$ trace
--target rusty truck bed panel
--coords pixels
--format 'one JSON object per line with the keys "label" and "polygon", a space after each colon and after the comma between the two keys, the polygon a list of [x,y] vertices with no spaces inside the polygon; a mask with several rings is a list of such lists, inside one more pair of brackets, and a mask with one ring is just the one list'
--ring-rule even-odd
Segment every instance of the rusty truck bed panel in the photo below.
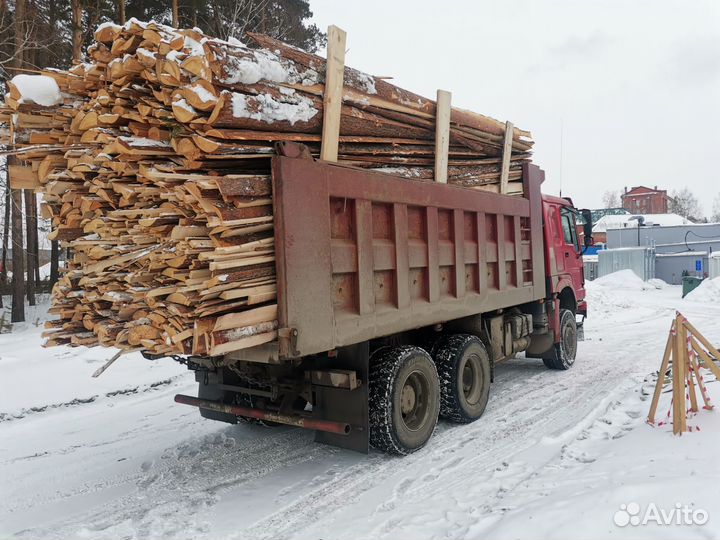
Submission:
{"label": "rusty truck bed panel", "polygon": [[545,295],[540,198],[541,171],[531,164],[524,167],[525,197],[505,196],[461,187],[403,179],[384,174],[303,159],[276,157],[273,162],[274,209],[281,357],[296,357],[453,319],[535,300]]}

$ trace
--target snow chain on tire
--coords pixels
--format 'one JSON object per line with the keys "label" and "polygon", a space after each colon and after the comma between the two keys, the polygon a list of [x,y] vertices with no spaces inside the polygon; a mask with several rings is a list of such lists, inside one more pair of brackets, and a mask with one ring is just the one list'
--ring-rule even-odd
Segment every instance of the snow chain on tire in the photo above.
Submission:
{"label": "snow chain on tire", "polygon": [[[387,347],[376,351],[370,361],[369,382],[370,444],[375,448],[390,454],[406,455],[423,447],[432,434],[437,422],[439,411],[439,385],[436,368],[429,354],[423,349],[413,346]],[[404,378],[409,380],[409,376],[420,371],[423,376],[427,376],[428,388],[428,415],[425,423],[413,432],[408,431],[406,426],[398,424],[397,419],[400,412],[397,398],[402,389],[398,388],[398,384],[405,384]],[[410,443],[406,440],[409,432],[416,440]]]}
{"label": "snow chain on tire", "polygon": [[[475,421],[483,414],[489,398],[491,371],[490,358],[484,345],[480,339],[473,335],[463,334],[445,336],[436,346],[433,352],[441,388],[441,397],[440,416],[451,421],[459,423],[469,423]],[[465,396],[463,388],[463,373],[459,370],[469,361],[473,361],[472,370],[473,376],[472,383],[480,385],[473,389],[475,395],[470,396],[472,402]],[[472,359],[465,357],[472,354]]]}
{"label": "snow chain on tire", "polygon": [[[554,346],[550,349],[551,355],[543,359],[545,366],[551,369],[560,370],[568,370],[574,365],[577,348],[577,332],[575,315],[571,310],[563,309],[560,312],[560,342],[553,345]],[[565,340],[569,337],[572,342],[566,345]],[[566,336],[566,332],[570,332],[570,334]]]}

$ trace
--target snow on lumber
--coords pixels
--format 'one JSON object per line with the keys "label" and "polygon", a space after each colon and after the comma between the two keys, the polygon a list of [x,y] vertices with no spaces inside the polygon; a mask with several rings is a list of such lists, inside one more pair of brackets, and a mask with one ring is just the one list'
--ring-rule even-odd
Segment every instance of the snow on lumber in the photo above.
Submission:
{"label": "snow on lumber", "polygon": [[51,106],[56,105],[62,101],[62,96],[57,82],[51,77],[43,75],[31,75],[21,74],[14,77],[7,83],[10,91],[10,95],[20,103],[33,103],[43,106]]}
{"label": "snow on lumber", "polygon": [[[52,313],[58,318],[46,324],[46,344],[97,345],[144,350],[158,355],[185,354],[216,356],[277,339],[277,315],[270,160],[277,141],[303,142],[312,156],[319,156],[322,129],[325,59],[262,35],[249,34],[254,46],[208,37],[196,29],[181,29],[130,19],[125,25],[101,24],[87,53],[88,61],[65,71],[50,70],[39,76],[20,75],[12,80],[0,116],[0,123],[13,124],[1,142],[14,145],[35,189],[44,195],[44,215],[53,221],[51,237],[72,250],[69,265],[53,291]],[[338,158],[341,163],[413,179],[432,179],[434,172],[435,102],[351,68],[345,69]],[[506,124],[470,111],[452,109],[447,182],[498,193]],[[512,136],[508,194],[522,193],[521,166],[531,155],[530,133],[515,128]]]}

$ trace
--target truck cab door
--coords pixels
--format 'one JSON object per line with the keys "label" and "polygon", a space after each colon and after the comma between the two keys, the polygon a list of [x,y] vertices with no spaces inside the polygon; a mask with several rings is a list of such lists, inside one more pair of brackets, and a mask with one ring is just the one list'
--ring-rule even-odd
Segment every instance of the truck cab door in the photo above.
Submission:
{"label": "truck cab door", "polygon": [[555,264],[554,267],[549,269],[549,275],[558,276],[564,273],[566,257],[565,254],[565,243],[563,239],[563,232],[561,221],[560,206],[554,202],[547,205],[547,213],[550,237],[549,245],[551,248],[551,255],[554,259]]}
{"label": "truck cab door", "polygon": [[560,257],[564,260],[563,267],[565,274],[569,275],[576,292],[584,288],[582,249],[577,232],[576,215],[569,207],[562,207],[560,210],[560,217],[563,243],[562,244]]}

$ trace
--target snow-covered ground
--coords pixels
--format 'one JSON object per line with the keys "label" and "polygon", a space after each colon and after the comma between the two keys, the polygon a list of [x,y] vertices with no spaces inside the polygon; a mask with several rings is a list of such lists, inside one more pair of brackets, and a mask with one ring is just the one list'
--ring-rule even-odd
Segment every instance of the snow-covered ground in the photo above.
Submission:
{"label": "snow-covered ground", "polygon": [[[624,271],[588,284],[591,314],[575,367],[566,373],[547,370],[539,361],[519,358],[497,366],[488,412],[477,422],[462,427],[441,422],[427,448],[400,459],[375,452],[363,455],[313,443],[311,433],[286,427],[232,426],[201,419],[195,409],[173,403],[174,394],[195,392],[194,376],[169,360],[150,362],[138,356],[123,356],[97,380],[90,376],[113,352],[101,349],[41,348],[37,319],[0,336],[0,537],[43,538],[414,538],[569,538],[720,538],[720,464],[713,455],[720,443],[720,412],[702,412],[688,422],[701,429],[675,438],[667,427],[651,427],[644,423],[654,379],[674,310],[678,309],[713,342],[720,343],[720,308],[711,286],[682,300],[679,287],[645,282]],[[666,513],[676,510],[687,505],[703,525],[614,524],[645,516],[650,507]],[[720,386],[708,375],[710,392],[720,401]],[[665,394],[660,413],[667,411],[669,398]]]}

